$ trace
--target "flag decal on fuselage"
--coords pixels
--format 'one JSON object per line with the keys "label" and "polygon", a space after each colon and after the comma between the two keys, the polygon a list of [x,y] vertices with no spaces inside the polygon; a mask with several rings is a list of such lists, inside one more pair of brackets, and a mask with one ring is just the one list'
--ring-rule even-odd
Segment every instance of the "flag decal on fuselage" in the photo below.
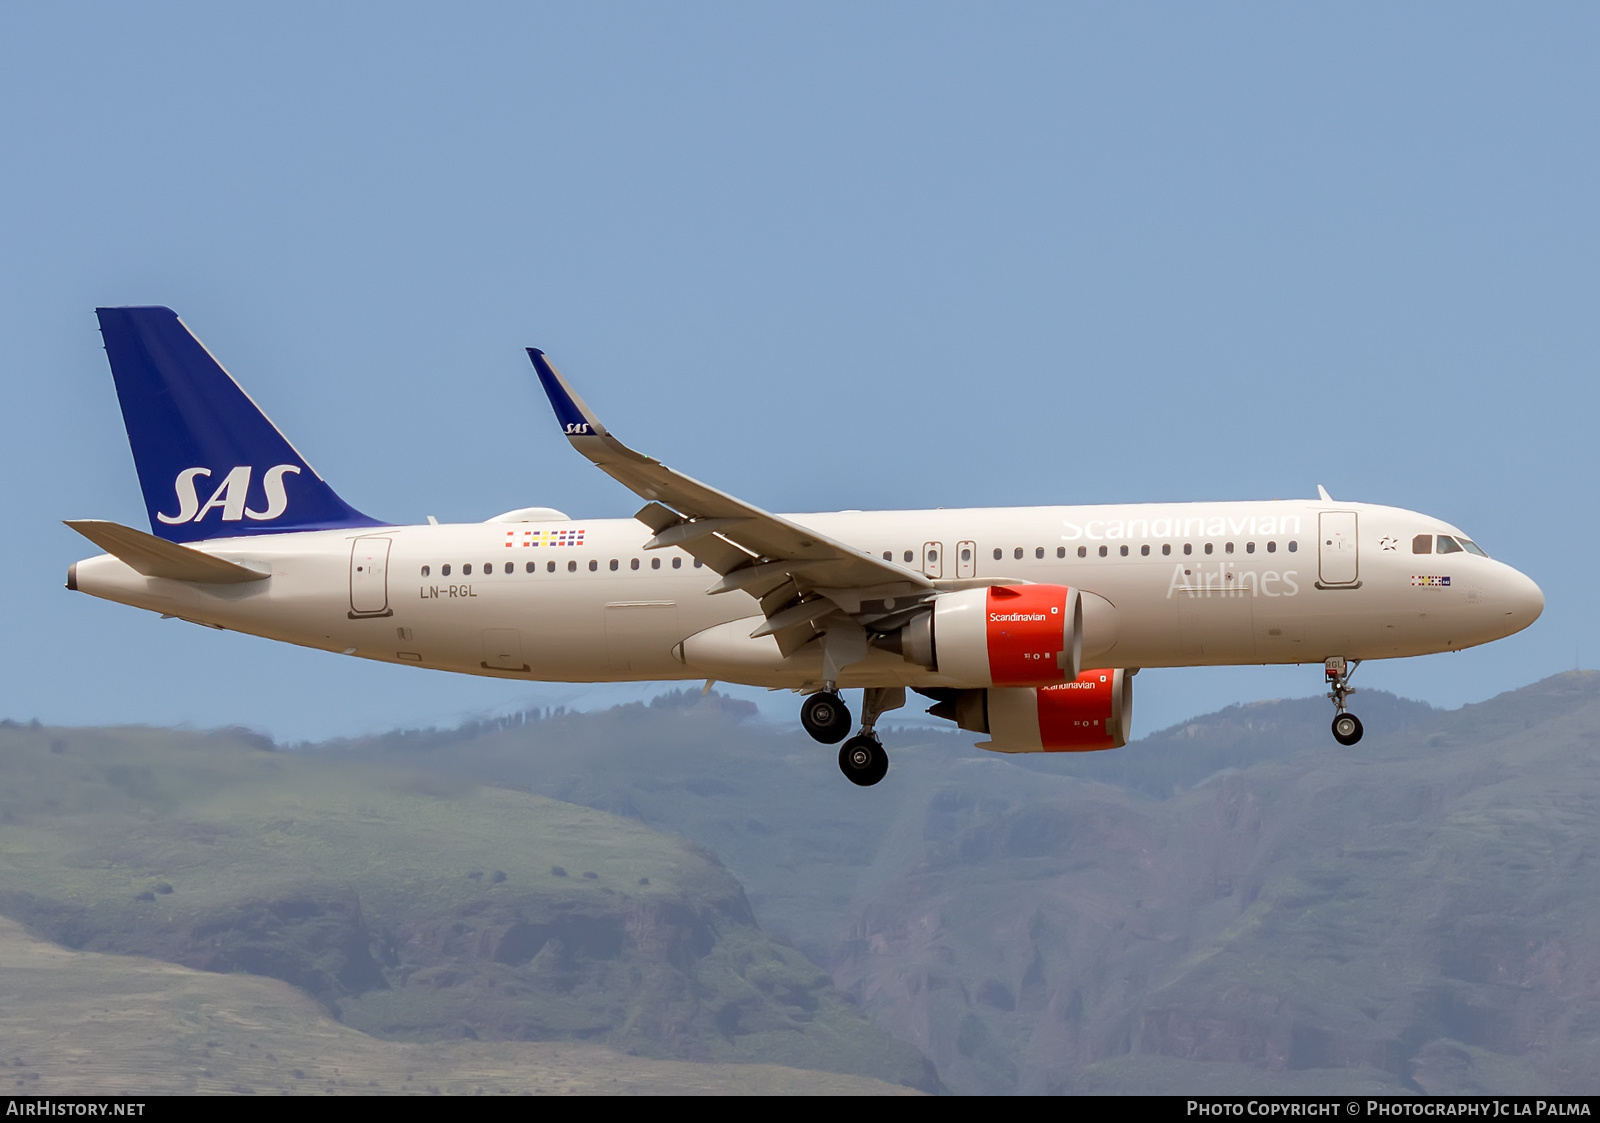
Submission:
{"label": "flag decal on fuselage", "polygon": [[539,530],[507,531],[504,546],[511,549],[519,542],[524,547],[571,547],[580,546],[584,544],[585,530]]}

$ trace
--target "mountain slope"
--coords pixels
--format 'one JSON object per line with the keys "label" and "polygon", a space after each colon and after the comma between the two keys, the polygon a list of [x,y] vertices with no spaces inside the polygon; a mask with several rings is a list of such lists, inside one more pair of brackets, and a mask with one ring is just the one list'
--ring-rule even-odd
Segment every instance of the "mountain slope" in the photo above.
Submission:
{"label": "mountain slope", "polygon": [[713,1061],[767,1061],[936,1086],[920,1057],[867,1022],[812,963],[758,929],[737,879],[700,849],[626,819],[524,793],[368,764],[345,764],[264,750],[257,738],[150,730],[52,730],[0,727],[0,912],[69,948],[145,955],[211,971],[241,971],[286,980],[314,996],[347,1025],[386,1037],[421,1041],[463,1038],[591,1041],[650,1056]]}
{"label": "mountain slope", "polygon": [[1352,750],[1330,742],[1326,701],[1316,698],[1230,707],[1107,753],[1003,759],[970,748],[970,735],[900,731],[887,781],[863,792],[840,781],[829,751],[796,734],[746,720],[735,703],[675,693],[646,706],[324,746],[320,752],[399,760],[608,808],[694,840],[720,856],[747,887],[757,918],[824,964],[878,1022],[932,1056],[945,1083],[959,1091],[1370,1089],[1592,1090],[1600,1085],[1594,952],[1600,941],[1596,816],[1600,811],[1600,674],[1570,673],[1448,713],[1369,690],[1360,695],[1369,736]]}

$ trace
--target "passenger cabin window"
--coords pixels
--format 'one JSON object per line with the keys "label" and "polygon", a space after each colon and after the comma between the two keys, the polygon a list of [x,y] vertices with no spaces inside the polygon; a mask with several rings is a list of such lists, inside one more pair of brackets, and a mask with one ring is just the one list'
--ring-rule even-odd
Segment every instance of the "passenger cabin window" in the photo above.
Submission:
{"label": "passenger cabin window", "polygon": [[1269,553],[1275,553],[1277,548],[1275,541],[1268,541],[1266,545],[1266,551]]}
{"label": "passenger cabin window", "polygon": [[1120,548],[1120,555],[1124,557],[1129,556],[1129,547],[1126,545],[1122,545]]}
{"label": "passenger cabin window", "polygon": [[527,573],[531,574],[537,572],[537,563],[531,561],[526,563],[525,569]]}
{"label": "passenger cabin window", "polygon": [[431,567],[427,565],[421,566],[421,576],[426,577],[430,575]]}
{"label": "passenger cabin window", "polygon": [[1035,554],[1036,559],[1043,559],[1045,551],[1043,547],[1036,547]]}
{"label": "passenger cabin window", "polygon": [[651,568],[654,570],[658,570],[661,565],[661,560],[658,556],[651,559]]}
{"label": "passenger cabin window", "polygon": [[892,551],[883,551],[882,556],[883,560],[888,561],[892,561]]}
{"label": "passenger cabin window", "polygon": [[903,561],[908,564],[914,562],[914,552],[910,550],[905,550],[903,556]]}
{"label": "passenger cabin window", "polygon": [[1104,557],[1108,556],[1108,546],[1103,545],[1098,548],[1098,553],[1100,557]]}
{"label": "passenger cabin window", "polygon": [[448,577],[451,573],[451,565],[447,563],[441,567],[441,575]]}
{"label": "passenger cabin window", "polygon": [[556,570],[556,562],[552,560],[547,563],[547,572],[554,573]]}
{"label": "passenger cabin window", "polygon": [[681,556],[672,558],[672,566],[675,570],[681,568],[682,564],[682,559]]}
{"label": "passenger cabin window", "polygon": [[1225,544],[1224,551],[1226,554],[1230,554],[1234,553],[1234,545],[1231,541]]}
{"label": "passenger cabin window", "polygon": [[1141,556],[1149,556],[1150,552],[1150,547],[1147,543],[1141,546]]}
{"label": "passenger cabin window", "polygon": [[1019,547],[1014,549],[1014,559],[1018,560],[1022,559],[1024,552],[1022,548]]}
{"label": "passenger cabin window", "polygon": [[610,571],[615,572],[619,570],[619,563],[618,559],[611,559],[609,562],[609,567]]}
{"label": "passenger cabin window", "polygon": [[1254,542],[1246,542],[1246,554],[1252,554],[1256,551],[1256,546]]}
{"label": "passenger cabin window", "polygon": [[1212,554],[1213,550],[1213,544],[1208,542],[1204,546],[1204,553],[1208,555]]}
{"label": "passenger cabin window", "polygon": [[1064,558],[1066,555],[1066,548],[1063,546],[1057,548],[1056,555],[1059,558]]}
{"label": "passenger cabin window", "polygon": [[596,572],[598,569],[598,559],[591,559],[588,563],[588,567],[591,572]]}
{"label": "passenger cabin window", "polygon": [[1433,536],[1430,534],[1421,534],[1415,536],[1413,540],[1413,553],[1421,555],[1431,554],[1432,550]]}
{"label": "passenger cabin window", "polygon": [[1078,557],[1083,558],[1087,557],[1087,547],[1083,546],[1079,546],[1077,551]]}
{"label": "passenger cabin window", "polygon": [[569,573],[576,572],[577,568],[577,564],[576,560],[569,560],[567,568]]}
{"label": "passenger cabin window", "polygon": [[1192,554],[1192,544],[1186,542],[1183,547],[1183,552],[1186,556]]}
{"label": "passenger cabin window", "polygon": [[630,559],[630,570],[637,571],[640,567],[640,561],[636,558]]}
{"label": "passenger cabin window", "polygon": [[993,558],[997,561],[1001,560],[1003,556],[1003,550],[999,548],[995,548],[993,551]]}
{"label": "passenger cabin window", "polygon": [[1441,555],[1458,552],[1462,552],[1462,548],[1454,539],[1449,536],[1443,535],[1437,536],[1437,553]]}
{"label": "passenger cabin window", "polygon": [[472,571],[472,565],[468,563],[463,565],[463,570],[462,568],[463,575],[471,575]]}
{"label": "passenger cabin window", "polygon": [[1163,556],[1169,556],[1171,553],[1171,544],[1162,544],[1162,552]]}
{"label": "passenger cabin window", "polygon": [[1288,551],[1292,553],[1297,551],[1297,542],[1294,540],[1290,540],[1287,546]]}

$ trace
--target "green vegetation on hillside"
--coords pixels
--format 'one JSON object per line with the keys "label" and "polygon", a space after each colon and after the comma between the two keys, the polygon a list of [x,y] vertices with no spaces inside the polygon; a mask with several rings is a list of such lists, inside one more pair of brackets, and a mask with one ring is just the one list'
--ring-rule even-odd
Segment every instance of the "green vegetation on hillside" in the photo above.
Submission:
{"label": "green vegetation on hillside", "polygon": [[644,1059],[591,1044],[453,1041],[421,1044],[381,1041],[333,1021],[316,1001],[283,982],[242,974],[214,974],[142,958],[73,951],[28,936],[16,923],[0,919],[0,1042],[0,1091],[27,1097],[91,1094],[136,1097],[180,1094],[660,1094],[857,1095],[906,1094],[910,1090],[863,1077],[805,1071],[764,1064],[712,1064]]}
{"label": "green vegetation on hillside", "polygon": [[876,1019],[933,1058],[943,1082],[956,1091],[1600,1091],[1600,675],[1576,672],[1449,713],[1365,690],[1366,741],[1350,750],[1331,743],[1322,698],[1230,707],[1105,754],[998,759],[970,748],[971,735],[899,732],[887,781],[865,792],[841,783],[829,754],[797,733],[744,722],[733,704],[681,694],[612,711],[324,746],[328,754],[397,761],[496,781],[629,815],[707,846],[743,881],[761,924],[794,940]]}
{"label": "green vegetation on hillside", "polygon": [[[1585,1093],[1600,1087],[1600,674],[1573,673],[1449,713],[1366,691],[1367,740],[1348,750],[1330,743],[1322,698],[1234,706],[1107,753],[1019,760],[978,753],[968,735],[902,730],[887,781],[866,791],[841,781],[830,752],[794,731],[756,724],[737,702],[687,692],[595,714],[532,715],[278,752],[244,735],[0,728],[0,911],[69,946],[139,952],[193,965],[291,978],[349,1025],[413,1042],[532,1037],[590,1040],[657,1057],[776,1060],[936,1087],[920,1066],[929,1057],[943,1085],[959,1092]],[[766,938],[753,919],[811,956]]]}
{"label": "green vegetation on hillside", "polygon": [[0,730],[0,912],[69,948],[145,955],[211,971],[269,975],[304,989],[347,1025],[383,1037],[419,1041],[469,1039],[592,1041],[641,1055],[711,1061],[762,1061],[930,1084],[922,1058],[866,1021],[813,964],[757,929],[738,881],[703,851],[629,820],[524,793],[369,764],[342,764],[266,750],[255,737],[151,730],[53,730],[8,725]]}

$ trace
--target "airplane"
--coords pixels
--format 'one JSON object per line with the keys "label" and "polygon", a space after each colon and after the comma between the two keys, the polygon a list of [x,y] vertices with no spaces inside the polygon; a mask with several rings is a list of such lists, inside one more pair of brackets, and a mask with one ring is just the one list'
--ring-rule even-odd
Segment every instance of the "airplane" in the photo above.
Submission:
{"label": "airplane", "polygon": [[[979,747],[1005,753],[1108,750],[1125,745],[1131,729],[1133,676],[1143,667],[1322,663],[1338,744],[1358,743],[1364,726],[1346,704],[1361,661],[1455,651],[1526,629],[1544,610],[1540,587],[1446,522],[1408,510],[1332,499],[1259,501],[773,514],[682,474],[618,441],[538,348],[527,353],[570,446],[646,502],[631,519],[573,519],[554,509],[533,506],[467,524],[389,525],[343,502],[169,308],[123,307],[96,310],[150,520],[150,533],[99,519],[66,522],[106,553],[71,565],[66,588],[190,622],[378,661],[514,680],[601,682],[704,679],[795,691],[803,696],[799,720],[813,739],[839,748],[840,771],[858,786],[878,784],[889,768],[876,723],[915,692],[934,702],[927,712],[990,738]],[[862,690],[859,727],[841,692]]]}

